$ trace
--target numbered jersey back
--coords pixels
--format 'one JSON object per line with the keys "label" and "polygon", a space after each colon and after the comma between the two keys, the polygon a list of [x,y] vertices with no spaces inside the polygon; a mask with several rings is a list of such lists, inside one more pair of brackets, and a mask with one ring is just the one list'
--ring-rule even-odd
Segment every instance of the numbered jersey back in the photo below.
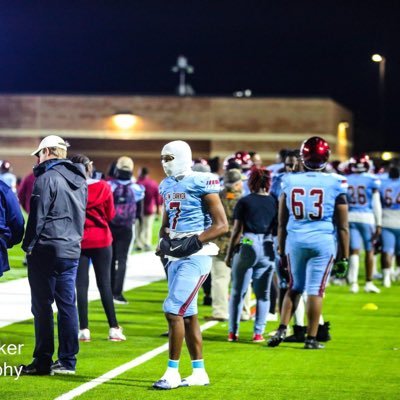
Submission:
{"label": "numbered jersey back", "polygon": [[220,189],[220,184],[217,176],[211,173],[193,172],[191,174],[178,181],[171,177],[164,179],[159,186],[159,191],[164,200],[165,210],[168,216],[170,229],[178,233],[184,233],[204,231],[211,225],[211,219],[207,209],[206,209],[202,200],[203,196],[210,193],[219,193]]}
{"label": "numbered jersey back", "polygon": [[400,179],[388,179],[383,180],[380,188],[380,192],[382,205],[383,209],[400,210]]}
{"label": "numbered jersey back", "polygon": [[375,176],[371,174],[367,173],[361,173],[359,174],[351,174],[347,176],[348,184],[348,191],[347,196],[349,207],[349,211],[366,212],[372,212],[372,195],[374,190],[380,188],[380,180]]}
{"label": "numbered jersey back", "polygon": [[335,174],[329,174],[309,171],[301,173],[291,173],[284,176],[282,182],[282,190],[286,197],[286,204],[289,214],[288,232],[297,234],[305,239],[310,236],[327,233],[330,234],[334,232],[333,220],[336,198],[342,194],[346,194],[347,190],[347,183],[345,177]]}

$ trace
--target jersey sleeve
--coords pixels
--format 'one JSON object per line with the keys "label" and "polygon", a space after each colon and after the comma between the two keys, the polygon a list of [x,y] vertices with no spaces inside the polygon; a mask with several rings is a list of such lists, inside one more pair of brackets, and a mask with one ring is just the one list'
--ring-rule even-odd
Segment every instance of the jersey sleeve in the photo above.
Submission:
{"label": "jersey sleeve", "polygon": [[341,195],[347,195],[348,188],[348,184],[347,179],[346,177],[338,174],[334,174],[334,177],[336,181],[336,197],[340,196]]}
{"label": "jersey sleeve", "polygon": [[287,192],[289,188],[290,182],[290,174],[284,174],[286,175],[282,176],[280,185],[281,187],[281,193],[285,193],[287,197],[288,195],[288,193]]}
{"label": "jersey sleeve", "polygon": [[196,190],[198,190],[200,196],[207,195],[205,194],[219,193],[221,189],[219,178],[215,175],[210,173],[197,173],[199,174],[195,176],[195,180]]}
{"label": "jersey sleeve", "polygon": [[381,185],[381,180],[377,177],[372,177],[371,180],[371,189],[374,190],[379,190]]}

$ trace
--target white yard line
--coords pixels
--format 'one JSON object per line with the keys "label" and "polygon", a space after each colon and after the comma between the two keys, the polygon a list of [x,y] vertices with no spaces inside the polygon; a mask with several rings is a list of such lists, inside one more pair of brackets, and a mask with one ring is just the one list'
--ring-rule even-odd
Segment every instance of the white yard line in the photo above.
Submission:
{"label": "white yard line", "polygon": [[[168,343],[167,343],[154,349],[112,370],[86,383],[81,385],[74,389],[56,398],[55,400],[69,400],[73,399],[94,388],[142,364],[162,353],[168,350]],[[201,331],[206,330],[218,324],[218,321],[211,321],[206,323],[201,326]]]}
{"label": "white yard line", "polygon": [[[0,304],[4,305],[0,310],[0,328],[18,322],[33,318],[31,311],[31,302],[29,282],[27,278],[19,279],[0,283]],[[158,257],[152,252],[146,252],[133,255],[129,257],[125,282],[124,287],[124,291],[128,290],[146,285],[152,282],[160,280],[165,278],[163,267]],[[89,301],[98,300],[100,297],[96,284],[93,268],[90,269]]]}

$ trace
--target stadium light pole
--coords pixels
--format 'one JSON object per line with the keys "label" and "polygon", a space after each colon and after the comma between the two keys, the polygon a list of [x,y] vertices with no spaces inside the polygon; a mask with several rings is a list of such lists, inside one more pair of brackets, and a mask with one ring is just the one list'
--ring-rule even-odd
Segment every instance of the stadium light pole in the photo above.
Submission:
{"label": "stadium light pole", "polygon": [[386,58],[380,54],[373,54],[371,58],[373,62],[379,63],[379,106],[380,128],[380,132],[386,140],[385,135],[385,86]]}

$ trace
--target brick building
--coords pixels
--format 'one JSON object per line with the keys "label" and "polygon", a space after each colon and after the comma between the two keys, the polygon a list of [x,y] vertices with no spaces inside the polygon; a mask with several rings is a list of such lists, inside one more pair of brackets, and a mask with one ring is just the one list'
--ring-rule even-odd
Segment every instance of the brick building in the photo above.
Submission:
{"label": "brick building", "polygon": [[[298,148],[302,141],[311,135],[320,135],[329,142],[333,151],[332,158],[343,159],[348,156],[352,145],[352,113],[329,98],[250,98],[246,99],[213,97],[194,97],[190,98],[159,96],[19,95],[0,95],[0,159],[7,159],[12,163],[15,173],[21,177],[30,171],[35,161],[29,154],[43,137],[50,134],[56,134],[68,140],[71,144],[70,153],[84,153],[94,160],[97,168],[106,171],[110,163],[122,154],[134,158],[136,171],[142,166],[147,165],[158,180],[163,176],[159,160],[161,147],[168,141],[179,139],[187,141],[192,147],[194,157],[224,157],[238,150],[254,150],[259,152],[265,164],[274,162],[277,151],[282,148]],[[116,126],[115,113],[128,111],[136,115],[133,127],[123,129]]]}

